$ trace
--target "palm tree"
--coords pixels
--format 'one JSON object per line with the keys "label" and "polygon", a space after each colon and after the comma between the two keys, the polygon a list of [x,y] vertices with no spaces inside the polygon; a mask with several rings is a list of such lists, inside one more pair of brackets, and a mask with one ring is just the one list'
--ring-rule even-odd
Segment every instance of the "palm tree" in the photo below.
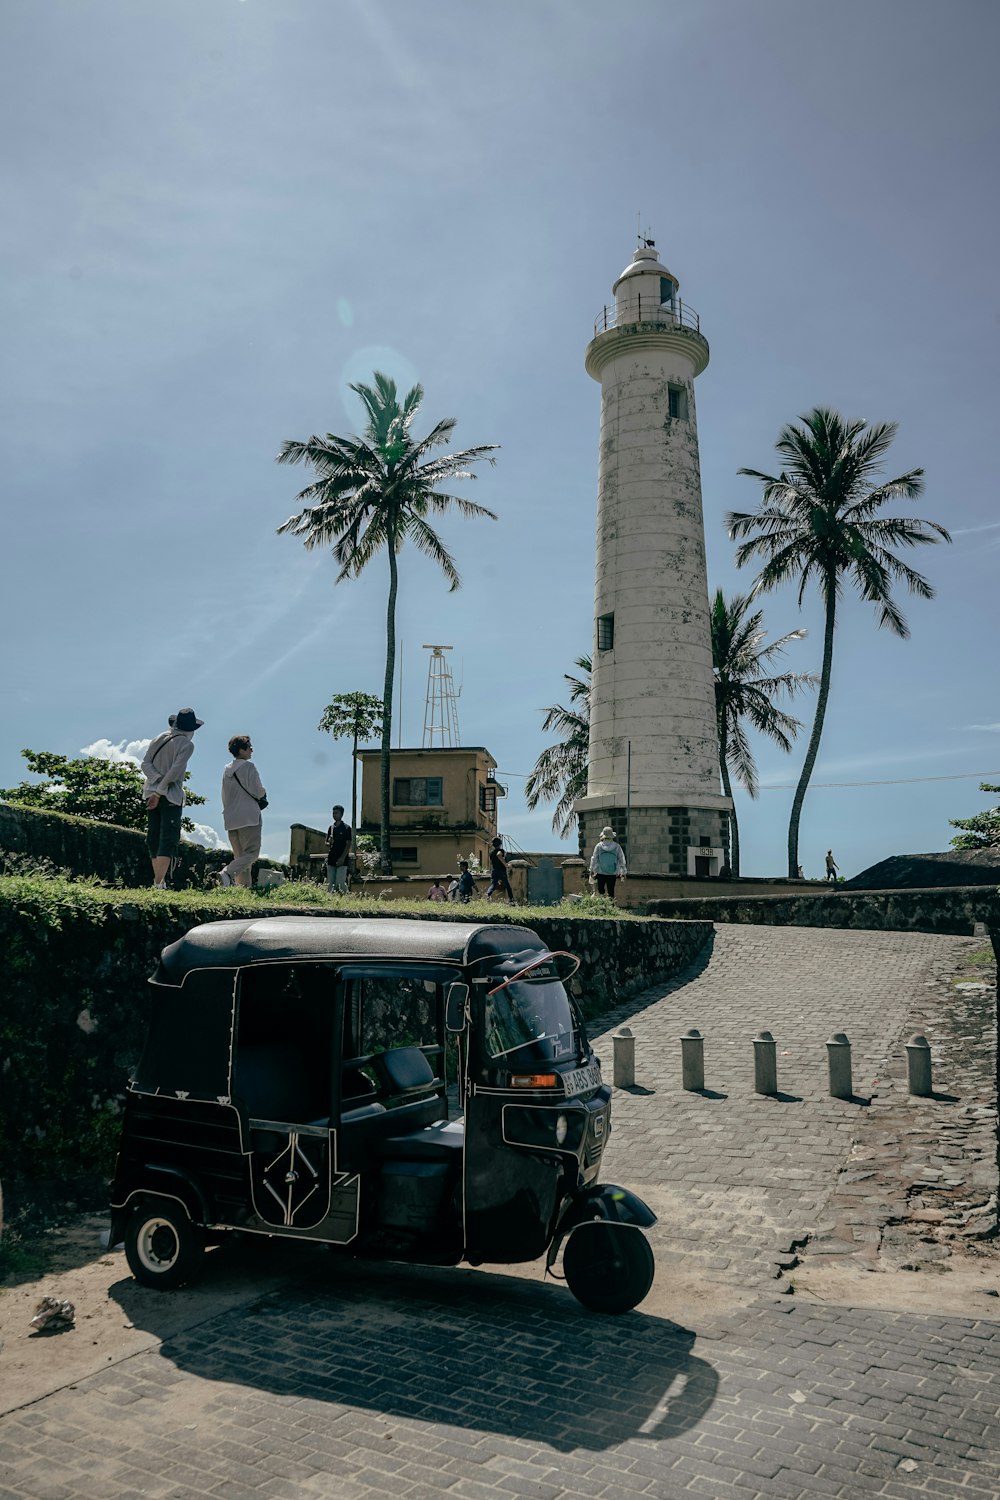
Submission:
{"label": "palm tree", "polygon": [[574,662],[584,675],[581,679],[565,673],[564,678],[570,689],[570,708],[555,704],[546,709],[542,727],[543,732],[557,731],[564,736],[561,741],[543,750],[525,784],[525,800],[529,810],[534,810],[540,801],[558,800],[552,820],[552,829],[565,839],[572,824],[574,802],[586,793],[588,769],[590,714],[589,707],[591,660],[590,656],[582,656]]}
{"label": "palm tree", "polygon": [[894,581],[904,581],[910,592],[928,600],[935,595],[932,585],[891,551],[892,546],[914,546],[952,540],[946,530],[936,523],[908,517],[898,518],[878,514],[884,506],[900,499],[915,500],[923,491],[923,469],[917,468],[884,483],[877,480],[897,429],[894,423],[870,425],[862,419],[848,421],[830,409],[816,408],[780,432],[776,448],[784,466],[777,477],[746,468],[737,471],[763,484],[762,504],[756,513],[729,513],[727,522],[731,538],[750,537],[737,550],[738,567],[758,557],[765,560],[752,592],[757,594],[797,580],[800,608],[809,581],[815,579],[825,611],[824,646],[816,713],[803,768],[794,795],[788,834],[788,874],[794,878],[798,869],[798,833],[802,806],[819,748],[829,693],[837,609],[845,578],[852,581],[863,599],[877,606],[878,624],[905,639],[910,631],[890,592]]}
{"label": "palm tree", "polygon": [[317,728],[330,734],[335,739],[349,736],[352,740],[352,802],[351,835],[356,861],[357,855],[357,753],[359,742],[369,742],[381,720],[383,705],[381,698],[358,691],[334,695],[324,710]]}
{"label": "palm tree", "polygon": [[361,399],[368,416],[364,437],[313,436],[305,441],[285,441],[276,459],[280,463],[307,463],[319,477],[295,497],[305,507],[282,524],[277,532],[300,536],[308,549],[329,545],[340,568],[336,582],[359,576],[375,555],[386,548],[389,564],[385,670],[382,706],[380,829],[380,856],[383,873],[391,874],[389,774],[392,701],[395,657],[395,615],[398,586],[398,554],[407,539],[440,566],[453,592],[461,581],[452,556],[427,519],[428,513],[442,513],[455,506],[463,516],[497,518],[491,510],[436,488],[446,481],[475,478],[470,466],[488,457],[498,445],[481,445],[463,451],[433,455],[433,450],[448,442],[456,423],[453,417],[439,421],[421,441],[413,441],[409,431],[424,396],[421,385],[412,386],[400,405],[395,381],[375,371],[373,387],[360,383],[349,386]]}
{"label": "palm tree", "polygon": [[[772,677],[764,675],[764,668],[793,640],[803,639],[808,633],[803,628],[789,633],[766,646],[762,611],[749,614],[752,602],[748,596],[733,595],[728,601],[721,590],[716,591],[710,615],[721,777],[726,796],[733,800],[730,770],[752,799],[758,795],[757,770],[744,721],[788,752],[802,723],[776,706],[775,699],[784,691],[791,696],[818,681],[816,674],[781,673]],[[738,822],[735,809],[730,816],[731,840],[731,867],[734,875],[740,875],[740,848]]]}

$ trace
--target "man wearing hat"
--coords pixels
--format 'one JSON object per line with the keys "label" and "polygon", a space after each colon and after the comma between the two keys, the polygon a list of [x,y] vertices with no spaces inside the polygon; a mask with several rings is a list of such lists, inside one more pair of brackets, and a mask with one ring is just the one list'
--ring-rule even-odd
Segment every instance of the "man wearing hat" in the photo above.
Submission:
{"label": "man wearing hat", "polygon": [[613,827],[607,826],[602,829],[600,839],[594,849],[590,863],[590,874],[596,877],[597,893],[614,897],[616,880],[626,876],[626,865],[624,853],[616,839]]}
{"label": "man wearing hat", "polygon": [[166,878],[179,848],[182,815],[185,798],[184,789],[185,770],[194,748],[192,735],[203,723],[190,708],[184,708],[168,718],[170,728],[151,741],[141,766],[145,779],[143,791],[147,812],[147,843],[150,855],[155,889],[166,889]]}

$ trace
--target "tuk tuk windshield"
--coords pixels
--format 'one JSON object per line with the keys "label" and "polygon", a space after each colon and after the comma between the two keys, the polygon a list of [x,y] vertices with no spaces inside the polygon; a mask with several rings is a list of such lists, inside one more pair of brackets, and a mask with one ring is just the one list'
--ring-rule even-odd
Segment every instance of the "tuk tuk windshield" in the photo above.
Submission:
{"label": "tuk tuk windshield", "polygon": [[485,1044],[488,1055],[493,1058],[512,1056],[519,1068],[532,1063],[546,1063],[576,1059],[579,1054],[581,1040],[570,1001],[562,982],[553,975],[551,967],[546,967],[506,984],[498,975],[499,988],[486,995],[484,1013]]}

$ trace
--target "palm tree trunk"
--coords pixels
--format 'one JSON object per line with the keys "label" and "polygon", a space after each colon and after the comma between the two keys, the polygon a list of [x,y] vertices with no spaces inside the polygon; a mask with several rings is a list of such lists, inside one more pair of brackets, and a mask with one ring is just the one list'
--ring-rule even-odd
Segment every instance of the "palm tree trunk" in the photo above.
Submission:
{"label": "palm tree trunk", "polygon": [[398,582],[394,529],[390,524],[387,528],[390,574],[390,586],[387,610],[386,661],[384,683],[380,775],[380,861],[382,873],[389,876],[392,872],[390,845],[390,749],[392,722],[392,702],[396,645],[395,634],[395,611]]}
{"label": "palm tree trunk", "polygon": [[730,831],[730,867],[734,876],[738,878],[740,874],[740,848],[738,822],[727,761],[727,736],[724,722],[720,727],[720,761],[721,775],[724,792],[733,804],[733,809],[729,815]]}
{"label": "palm tree trunk", "polygon": [[352,749],[352,805],[351,832],[353,875],[357,875],[357,757],[358,735],[357,725],[355,724]]}
{"label": "palm tree trunk", "polygon": [[800,816],[806,792],[817,756],[823,728],[830,686],[836,613],[836,575],[828,575],[825,582],[826,605],[823,658],[815,718],[805,759],[793,799],[788,834],[788,874],[791,879],[797,878],[799,865],[798,846]]}

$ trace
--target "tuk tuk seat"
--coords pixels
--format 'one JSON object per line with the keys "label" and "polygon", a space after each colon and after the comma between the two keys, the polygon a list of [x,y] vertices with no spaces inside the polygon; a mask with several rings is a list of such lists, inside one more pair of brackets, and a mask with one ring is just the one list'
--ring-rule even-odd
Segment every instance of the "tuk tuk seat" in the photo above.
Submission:
{"label": "tuk tuk seat", "polygon": [[419,1131],[403,1136],[390,1136],[382,1138],[377,1144],[377,1154],[380,1160],[410,1162],[433,1162],[460,1165],[465,1142],[464,1121],[458,1120],[446,1121],[442,1120],[429,1125]]}
{"label": "tuk tuk seat", "polygon": [[425,1054],[417,1046],[407,1046],[387,1050],[373,1058],[372,1065],[385,1092],[393,1097],[422,1093],[433,1087],[438,1080]]}

